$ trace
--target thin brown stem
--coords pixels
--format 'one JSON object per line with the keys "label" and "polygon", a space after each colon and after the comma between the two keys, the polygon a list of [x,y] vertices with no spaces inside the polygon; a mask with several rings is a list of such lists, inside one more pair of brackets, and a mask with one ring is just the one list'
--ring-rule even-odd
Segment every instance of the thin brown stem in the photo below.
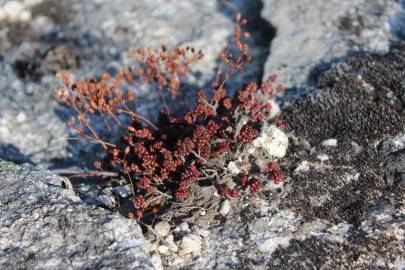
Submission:
{"label": "thin brown stem", "polygon": [[158,130],[158,127],[155,125],[150,121],[146,118],[132,111],[127,107],[126,106],[126,110],[121,109],[117,109],[117,112],[120,113],[128,114],[129,115],[136,119],[139,119],[143,121],[152,127],[153,129]]}
{"label": "thin brown stem", "polygon": [[102,140],[101,139],[94,130],[89,124],[85,124],[86,126],[90,131],[93,135],[96,141],[100,143],[104,148],[105,149],[107,150],[108,149],[107,146],[113,146],[115,145],[105,142]]}
{"label": "thin brown stem", "polygon": [[235,5],[231,3],[227,0],[218,0],[219,3],[227,7],[233,11],[236,12],[238,11],[238,7]]}
{"label": "thin brown stem", "polygon": [[59,175],[63,175],[75,177],[83,177],[94,176],[113,177],[117,177],[120,175],[119,174],[115,172],[103,171],[85,170],[69,169],[55,169],[50,171],[52,172]]}

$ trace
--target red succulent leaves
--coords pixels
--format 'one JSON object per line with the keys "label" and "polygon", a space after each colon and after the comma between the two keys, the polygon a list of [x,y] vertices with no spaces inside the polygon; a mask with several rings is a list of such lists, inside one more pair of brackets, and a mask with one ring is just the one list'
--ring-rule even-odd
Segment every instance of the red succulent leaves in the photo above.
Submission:
{"label": "red succulent leaves", "polygon": [[283,181],[284,177],[284,173],[280,170],[278,168],[277,164],[274,162],[270,162],[268,165],[268,171],[272,178],[275,184],[279,184]]}
{"label": "red succulent leaves", "polygon": [[[238,13],[236,17],[236,27],[231,45],[220,54],[222,64],[217,73],[216,79],[212,84],[212,92],[208,96],[204,90],[197,92],[196,105],[192,110],[179,117],[170,114],[168,109],[161,112],[158,124],[156,124],[130,109],[129,104],[136,104],[136,97],[133,91],[124,91],[122,85],[141,87],[147,84],[158,91],[169,90],[174,98],[180,89],[180,79],[186,75],[192,64],[203,57],[203,53],[192,48],[170,50],[164,46],[159,50],[135,49],[133,56],[137,61],[136,66],[121,70],[114,78],[107,73],[103,74],[100,80],[92,79],[71,84],[68,74],[64,74],[62,80],[63,86],[56,97],[77,111],[77,116],[71,118],[68,124],[80,134],[84,139],[101,144],[108,152],[106,159],[131,182],[134,192],[133,203],[139,219],[145,208],[156,209],[155,202],[160,202],[163,195],[179,200],[186,198],[210,162],[251,144],[260,135],[260,130],[271,110],[268,100],[274,98],[276,94],[283,90],[281,86],[274,86],[276,77],[271,76],[261,85],[249,83],[232,97],[227,94],[225,83],[234,71],[243,72],[243,63],[251,61],[247,40],[250,34],[241,29],[246,22]],[[122,125],[119,115],[129,116],[133,121],[127,128],[127,132],[117,144],[103,141],[92,127],[92,118],[96,113],[106,117],[106,127],[111,131],[110,124]],[[220,196],[235,198],[247,187],[252,195],[258,193],[263,184],[259,178],[243,175],[235,180],[236,186],[230,190],[225,184],[218,184],[217,191]],[[274,182],[279,184],[285,175],[272,162],[269,166],[269,172]],[[95,167],[102,168],[102,163],[98,162]],[[213,185],[217,183],[215,179],[211,179]],[[284,126],[280,120],[279,126]]]}

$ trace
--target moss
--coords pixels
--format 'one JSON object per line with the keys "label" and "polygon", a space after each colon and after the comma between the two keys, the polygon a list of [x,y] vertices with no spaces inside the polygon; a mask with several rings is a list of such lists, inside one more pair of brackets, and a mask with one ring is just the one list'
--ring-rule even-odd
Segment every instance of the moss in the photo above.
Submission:
{"label": "moss", "polygon": [[12,169],[15,165],[15,164],[9,161],[1,160],[0,161],[0,170],[8,170]]}

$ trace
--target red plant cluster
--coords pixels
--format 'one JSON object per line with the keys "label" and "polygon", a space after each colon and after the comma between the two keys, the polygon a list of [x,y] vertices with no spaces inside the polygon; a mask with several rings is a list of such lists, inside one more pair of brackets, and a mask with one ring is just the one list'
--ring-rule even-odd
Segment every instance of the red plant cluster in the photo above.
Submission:
{"label": "red plant cluster", "polygon": [[[68,75],[62,76],[63,86],[57,93],[57,97],[71,107],[77,112],[77,116],[71,118],[69,124],[86,140],[98,142],[107,150],[108,154],[103,165],[98,161],[97,168],[106,167],[105,163],[112,164],[112,168],[120,172],[131,182],[133,189],[133,205],[141,214],[145,209],[154,207],[164,199],[172,199],[180,200],[187,198],[192,187],[201,179],[209,180],[217,189],[219,195],[235,198],[248,186],[251,194],[257,193],[263,185],[262,180],[257,177],[244,174],[232,176],[235,183],[234,188],[229,188],[225,183],[221,183],[221,175],[217,172],[225,169],[222,164],[234,159],[238,152],[250,144],[259,136],[261,128],[271,113],[270,99],[284,89],[274,84],[276,77],[272,76],[261,85],[250,83],[235,93],[232,97],[227,95],[226,82],[234,72],[243,72],[242,65],[251,60],[247,40],[250,35],[242,30],[242,25],[246,23],[239,14],[235,17],[237,25],[233,38],[233,43],[220,54],[222,62],[210,91],[199,90],[194,109],[179,117],[170,114],[169,110],[161,111],[157,123],[153,123],[130,108],[129,103],[136,103],[136,97],[131,90],[126,91],[122,89],[123,83],[137,87],[148,84],[161,91],[169,90],[174,98],[180,89],[180,77],[185,76],[191,64],[203,56],[201,52],[197,52],[192,48],[168,50],[165,46],[160,51],[146,50],[135,50],[135,56],[138,61],[134,67],[125,69],[113,77],[105,73],[100,80],[93,79],[71,84]],[[118,143],[107,142],[102,140],[91,126],[91,119],[94,114],[106,115],[111,122],[106,121],[106,128],[112,123],[121,124],[120,115],[130,116],[133,122],[127,127],[127,131]],[[282,172],[270,162],[268,169],[275,183],[279,183],[283,177]],[[230,54],[236,49],[237,53]]]}
{"label": "red plant cluster", "polygon": [[284,178],[284,174],[280,169],[279,171],[278,167],[275,162],[270,162],[268,165],[268,171],[270,174],[275,184],[277,184],[281,183]]}
{"label": "red plant cluster", "polygon": [[[198,101],[194,110],[186,114],[182,119],[175,118],[162,111],[156,130],[144,128],[137,120],[128,128],[128,132],[123,137],[121,142],[112,152],[110,158],[116,166],[121,166],[126,175],[131,178],[138,196],[143,196],[150,201],[161,196],[162,191],[180,200],[188,196],[191,186],[197,182],[205,168],[215,168],[213,161],[224,156],[228,153],[251,143],[259,134],[263,122],[256,119],[253,115],[260,115],[261,120],[268,118],[271,108],[258,97],[263,90],[255,84],[250,84],[238,92],[232,99],[226,95],[216,99],[216,95],[209,101],[201,90],[198,94]],[[238,197],[238,189],[229,189],[223,185],[218,185],[218,193],[222,196]],[[260,179],[253,178],[243,185],[249,185],[251,194],[255,194],[262,185]],[[225,100],[230,100],[231,107],[223,105]],[[242,117],[248,120],[240,129]],[[137,205],[144,205],[139,203],[141,197],[137,197]],[[215,177],[212,177],[212,185],[216,184]]]}

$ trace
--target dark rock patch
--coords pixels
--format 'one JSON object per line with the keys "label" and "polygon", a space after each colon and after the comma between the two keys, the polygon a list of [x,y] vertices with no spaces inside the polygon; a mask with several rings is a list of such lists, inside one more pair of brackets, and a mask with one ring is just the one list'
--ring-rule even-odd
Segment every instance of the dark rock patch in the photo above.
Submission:
{"label": "dark rock patch", "polygon": [[46,0],[34,6],[31,11],[33,17],[41,16],[45,16],[51,19],[54,24],[63,25],[68,23],[74,18],[75,14],[74,10],[72,8],[77,2],[77,0],[63,1],[58,1]]}
{"label": "dark rock patch", "polygon": [[296,106],[286,110],[286,122],[294,132],[306,138],[312,143],[317,143],[324,139],[333,138],[346,142],[353,141],[361,145],[369,146],[373,142],[386,136],[398,134],[403,128],[405,121],[404,103],[405,99],[405,51],[395,51],[383,56],[371,55],[347,61],[334,67],[320,77],[318,84],[319,89],[301,99]]}
{"label": "dark rock patch", "polygon": [[[404,104],[405,55],[403,50],[395,50],[386,55],[365,55],[336,65],[320,76],[317,90],[305,96],[296,104],[287,109],[285,116],[286,122],[296,137],[288,155],[290,162],[285,168],[290,174],[289,191],[280,203],[280,209],[292,211],[302,216],[304,222],[310,223],[321,220],[327,223],[327,229],[311,237],[291,240],[288,247],[278,247],[267,267],[291,269],[295,268],[356,269],[392,268],[403,263],[404,249],[400,234],[405,221],[403,214],[404,188],[402,184],[404,172],[404,151],[400,149],[393,151],[390,147],[404,130],[405,123]],[[321,141],[332,138],[337,139],[337,146],[324,146]],[[305,170],[299,170],[303,161],[310,165]],[[310,143],[309,147],[303,147],[305,140]],[[330,239],[331,230],[336,234]]]}

